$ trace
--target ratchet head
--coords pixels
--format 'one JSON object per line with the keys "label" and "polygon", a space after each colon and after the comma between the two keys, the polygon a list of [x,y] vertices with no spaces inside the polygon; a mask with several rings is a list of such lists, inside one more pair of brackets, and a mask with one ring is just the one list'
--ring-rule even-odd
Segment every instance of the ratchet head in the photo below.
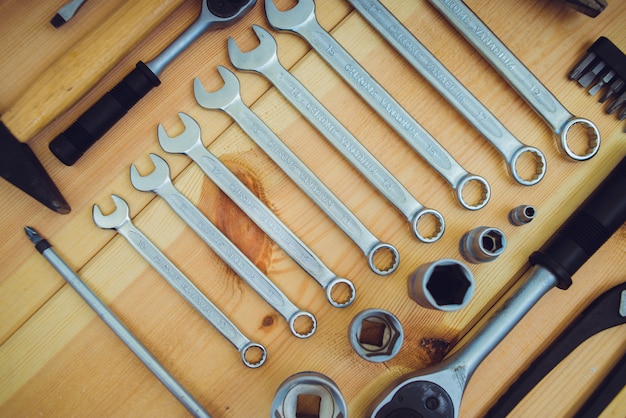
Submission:
{"label": "ratchet head", "polygon": [[208,93],[197,76],[194,80],[194,93],[196,100],[200,106],[210,109],[218,109],[225,110],[231,104],[237,101],[241,101],[240,92],[240,84],[238,79],[233,72],[222,66],[218,66],[217,68],[224,82],[224,86],[219,90]]}
{"label": "ratchet head", "polygon": [[96,203],[93,207],[93,218],[95,225],[103,229],[117,229],[130,221],[130,212],[129,207],[125,200],[118,196],[113,194],[111,196],[116,206],[115,211],[108,215],[104,215]]}
{"label": "ratchet head", "polygon": [[177,153],[186,154],[194,148],[198,146],[202,146],[201,132],[200,125],[190,116],[179,111],[178,115],[184,126],[184,131],[179,135],[174,137],[170,137],[165,130],[162,124],[158,124],[158,138],[161,148],[169,153]]}
{"label": "ratchet head", "polygon": [[249,70],[256,71],[264,66],[278,61],[277,52],[277,45],[275,40],[269,32],[263,28],[257,25],[253,25],[252,28],[259,40],[259,46],[256,48],[246,53],[241,51],[232,37],[228,38],[228,51],[231,62],[238,70]]}
{"label": "ratchet head", "polygon": [[141,191],[154,191],[166,184],[171,183],[170,172],[169,166],[165,160],[159,156],[151,153],[150,156],[155,168],[152,172],[144,176],[140,175],[135,165],[133,163],[130,168],[130,176],[131,182],[135,188]]}
{"label": "ratchet head", "polygon": [[295,7],[285,11],[279,11],[272,0],[266,0],[265,3],[266,14],[268,21],[272,27],[278,30],[284,30],[298,32],[298,28],[305,25],[308,21],[315,20],[315,4],[313,0],[299,0]]}
{"label": "ratchet head", "polygon": [[219,28],[227,26],[240,19],[256,4],[256,0],[233,0],[229,1],[217,0],[207,0],[202,2],[202,9],[200,19],[211,21]]}

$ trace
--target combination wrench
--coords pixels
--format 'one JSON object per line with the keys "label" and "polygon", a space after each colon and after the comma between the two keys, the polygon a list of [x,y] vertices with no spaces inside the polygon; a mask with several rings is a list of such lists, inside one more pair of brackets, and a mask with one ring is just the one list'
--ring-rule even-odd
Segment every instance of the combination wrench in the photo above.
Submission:
{"label": "combination wrench", "polygon": [[499,307],[466,344],[438,364],[421,371],[411,373],[396,380],[375,400],[369,415],[376,418],[388,418],[404,416],[441,417],[458,417],[464,390],[473,373],[483,360],[546,292],[555,287],[566,290],[572,283],[572,276],[626,221],[626,156],[537,252],[532,253],[529,259],[532,266],[522,279],[521,284]]}
{"label": "combination wrench", "polygon": [[115,211],[108,215],[104,215],[98,205],[93,205],[93,221],[101,229],[114,229],[127,240],[130,244],[163,278],[238,350],[245,365],[251,368],[259,367],[265,362],[267,355],[266,350],[262,345],[253,342],[244,335],[193,283],[131,222],[128,203],[117,195],[111,195],[116,207]]}
{"label": "combination wrench", "polygon": [[[460,0],[428,0],[465,38],[545,121],[550,127],[559,139],[557,143],[559,150],[565,155],[576,161],[584,161],[590,159],[598,152],[600,145],[600,132],[594,123],[586,119],[573,116],[558,100],[524,65],[470,9]],[[580,125],[586,130],[587,138],[586,151],[578,153],[570,147],[568,134],[575,125]]]}
{"label": "combination wrench", "polygon": [[[354,300],[356,295],[356,290],[352,282],[344,278],[338,278],[268,207],[231,171],[213,154],[204,147],[201,136],[201,130],[199,124],[190,116],[184,113],[178,113],[185,129],[182,134],[171,138],[160,123],[158,127],[158,139],[161,146],[166,152],[184,154],[191,158],[214,183],[275,242],[299,265],[312,277],[316,280],[325,291],[327,299],[331,305],[340,308],[348,307]],[[339,298],[333,295],[335,289],[340,295],[348,295],[344,298]],[[339,291],[342,287],[346,292]]]}
{"label": "combination wrench", "polygon": [[[488,203],[491,192],[488,182],[482,177],[468,173],[431,134],[426,131],[342,46],[318,23],[315,12],[315,4],[313,0],[299,0],[296,6],[286,11],[279,11],[272,0],[267,0],[265,4],[266,14],[269,23],[274,29],[293,32],[301,36],[407,143],[447,181],[456,193],[456,198],[463,207],[470,210],[479,210]],[[471,201],[464,194],[465,187],[470,184],[477,185],[481,189],[480,197]]]}
{"label": "combination wrench", "polygon": [[73,165],[85,152],[126,114],[136,103],[161,82],[159,77],[166,67],[181,53],[205,32],[209,30],[224,28],[240,20],[256,4],[256,0],[233,0],[229,1],[215,0],[202,0],[199,17],[185,31],[154,58],[146,63],[139,61],[134,69],[111,90],[95,103],[69,127],[49,144],[49,148],[56,157],[66,165]]}
{"label": "combination wrench", "polygon": [[[259,46],[251,51],[244,53],[240,50],[231,36],[228,41],[228,50],[231,62],[237,69],[254,71],[266,77],[283,95],[346,159],[391,203],[406,217],[416,238],[423,242],[431,243],[437,241],[443,234],[446,225],[443,217],[437,210],[426,208],[412,196],[408,190],[374,157],[344,125],[339,121],[298,80],[281,65],[278,58],[276,41],[269,32],[257,25],[252,26],[259,40]],[[431,231],[421,232],[418,224],[421,218],[430,217],[436,227]]]}
{"label": "combination wrench", "polygon": [[[370,269],[378,275],[389,275],[397,269],[400,259],[399,253],[394,246],[382,242],[370,232],[367,228],[276,135],[243,101],[240,94],[240,84],[236,74],[222,66],[218,66],[218,71],[224,82],[224,86],[217,91],[209,92],[205,90],[200,80],[196,77],[194,81],[194,92],[196,100],[200,106],[210,109],[219,109],[230,115],[250,138],[282,169],[303,192],[307,194],[362,251],[367,257]],[[385,259],[385,266],[377,266],[376,259]]]}
{"label": "combination wrench", "polygon": [[270,305],[287,321],[292,334],[299,338],[308,338],[316,331],[316,320],[314,315],[295,306],[279,288],[226,237],[196,206],[173,185],[170,176],[170,170],[167,162],[156,154],[149,154],[155,168],[152,172],[144,176],[140,175],[135,165],[131,165],[130,172],[131,182],[135,188],[141,191],[152,192],[163,198],[174,211],[199,237]]}
{"label": "combination wrench", "polygon": [[[526,186],[537,184],[544,177],[546,170],[546,160],[544,154],[537,148],[525,145],[520,141],[450,72],[388,9],[377,0],[347,0],[383,37],[393,47],[486,139],[487,139],[502,156],[506,162],[509,174],[519,183]],[[525,156],[532,157],[534,164],[534,171],[530,175],[522,172],[518,164]]]}

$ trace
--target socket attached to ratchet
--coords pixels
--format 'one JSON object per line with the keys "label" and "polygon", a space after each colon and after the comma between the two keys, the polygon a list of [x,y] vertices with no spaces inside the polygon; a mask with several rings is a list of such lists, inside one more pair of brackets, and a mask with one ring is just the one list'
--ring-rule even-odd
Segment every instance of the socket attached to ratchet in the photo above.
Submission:
{"label": "socket attached to ratchet", "polygon": [[[586,119],[573,116],[556,98],[524,65],[484,23],[460,0],[428,0],[501,75],[519,94],[544,120],[548,124],[559,139],[557,143],[559,150],[565,155],[576,161],[584,161],[590,159],[598,152],[600,145],[600,132],[594,123]],[[587,140],[583,151],[569,142],[575,138],[570,138],[570,134],[576,125],[582,126],[586,132]]]}
{"label": "socket attached to ratchet", "polygon": [[224,86],[219,90],[212,92],[206,91],[198,77],[194,81],[194,94],[199,105],[205,108],[222,110],[231,116],[246,133],[292,180],[312,200],[321,208],[363,252],[366,256],[371,270],[378,275],[389,275],[399,267],[400,257],[398,250],[390,244],[384,243],[371,233],[367,228],[290,149],[275,134],[243,101],[240,94],[240,84],[236,74],[224,67],[218,65],[218,70],[224,82]]}
{"label": "socket attached to ratchet", "polygon": [[[318,23],[315,12],[315,4],[313,0],[299,0],[296,6],[289,10],[279,11],[272,0],[267,0],[265,4],[266,14],[269,23],[274,29],[293,32],[305,39],[313,48],[396,132],[401,137],[434,169],[446,180],[455,192],[457,200],[465,208],[471,210],[481,209],[488,203],[491,193],[490,185],[483,177],[467,172],[432,135],[425,130],[356,60]],[[481,189],[477,194],[476,188]]]}

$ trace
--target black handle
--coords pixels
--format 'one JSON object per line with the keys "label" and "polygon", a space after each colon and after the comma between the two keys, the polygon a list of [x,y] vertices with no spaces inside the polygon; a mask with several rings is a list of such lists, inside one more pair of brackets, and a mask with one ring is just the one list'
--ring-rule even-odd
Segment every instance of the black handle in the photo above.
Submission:
{"label": "black handle", "polygon": [[125,115],[133,106],[153,88],[160,84],[160,80],[141,60],[132,71],[112,89],[94,104],[67,129],[53,140],[49,145],[50,150],[60,161],[69,166],[73,165],[84,153],[88,149]]}
{"label": "black handle", "polygon": [[626,220],[626,156],[621,161],[594,191],[542,247],[530,256],[530,263],[541,265],[548,269],[558,280],[557,286],[562,289],[567,289],[572,283],[571,277],[604,243]]}

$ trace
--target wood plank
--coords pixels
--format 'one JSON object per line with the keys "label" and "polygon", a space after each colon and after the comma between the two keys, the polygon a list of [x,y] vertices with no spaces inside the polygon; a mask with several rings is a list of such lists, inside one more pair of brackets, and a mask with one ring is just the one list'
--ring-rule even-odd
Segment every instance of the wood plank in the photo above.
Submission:
{"label": "wood plank", "polygon": [[[21,228],[28,223],[41,231],[96,292],[210,413],[217,417],[266,416],[276,389],[290,374],[310,369],[329,375],[341,388],[352,416],[363,416],[372,398],[396,377],[436,362],[469,331],[527,268],[527,259],[626,153],[622,125],[565,75],[591,42],[602,33],[626,50],[626,34],[621,23],[626,16],[626,5],[615,3],[596,19],[589,19],[555,2],[519,2],[503,0],[497,6],[472,0],[467,3],[572,112],[597,122],[604,136],[600,153],[587,163],[572,163],[559,154],[549,129],[426,2],[384,2],[430,50],[522,140],[543,150],[548,160],[548,173],[540,184],[526,189],[511,181],[498,154],[344,2],[318,0],[318,20],[469,170],[488,178],[494,195],[486,208],[473,213],[461,208],[446,184],[295,35],[276,33],[280,59],[400,180],[424,205],[441,210],[448,224],[442,241],[429,245],[416,242],[401,215],[385,202],[261,76],[239,72],[244,100],[380,239],[396,245],[402,256],[400,269],[385,279],[370,272],[359,249],[278,169],[224,113],[201,109],[192,97],[192,79],[198,75],[208,90],[221,87],[215,65],[229,65],[224,42],[232,35],[244,51],[256,45],[251,23],[268,27],[261,4],[237,26],[205,35],[163,73],[163,83],[73,167],[64,167],[47,151],[48,142],[140,60],[151,56],[180,30],[180,21],[192,21],[198,11],[191,1],[132,52],[93,91],[29,142],[70,202],[74,211],[68,216],[55,215],[2,181],[0,227],[5,238],[0,245],[0,325],[0,416],[20,416],[40,413],[56,415],[185,415],[181,406],[86,306],[24,238]],[[480,416],[511,380],[582,307],[602,291],[624,280],[626,230],[622,228],[575,278],[575,284],[568,292],[551,291],[473,377],[463,404],[462,416]],[[172,136],[180,133],[179,110],[188,113],[201,124],[205,145],[241,177],[254,184],[265,202],[336,274],[353,280],[359,293],[353,307],[341,310],[330,307],[316,283],[241,214],[187,158],[163,153],[156,140],[156,125],[161,122]],[[134,190],[128,179],[128,166],[135,162],[141,171],[150,169],[148,152],[158,153],[169,161],[176,185],[240,246],[290,298],[316,315],[320,328],[312,338],[300,341],[289,335],[287,324],[246,285],[157,197]],[[251,338],[267,346],[268,363],[257,370],[246,370],[231,345],[193,311],[119,236],[94,226],[90,216],[93,203],[112,211],[111,192],[128,200],[135,223]],[[459,258],[458,243],[464,232],[482,224],[503,229],[510,245],[497,262],[469,266],[477,280],[477,293],[468,307],[452,314],[419,308],[406,296],[406,278],[418,265],[440,258]],[[586,343],[549,381],[567,385],[560,403],[551,402],[555,393],[541,386],[516,411],[520,416],[569,413],[605,374],[624,346],[623,331],[616,330]],[[346,335],[350,320],[369,306],[388,309],[398,316],[405,330],[405,344],[397,357],[384,364],[367,363],[353,352]],[[522,228],[507,224],[507,211],[521,203],[536,205],[539,217]],[[1,43],[8,50],[24,28],[0,15],[6,36]],[[57,39],[36,38],[28,47],[35,52],[55,45],[51,56],[62,52]],[[0,67],[3,80],[19,79],[17,63]],[[25,1],[7,0],[12,12],[30,16]],[[14,99],[24,84],[6,82],[1,87]],[[39,18],[31,17],[24,23],[36,32]]]}

